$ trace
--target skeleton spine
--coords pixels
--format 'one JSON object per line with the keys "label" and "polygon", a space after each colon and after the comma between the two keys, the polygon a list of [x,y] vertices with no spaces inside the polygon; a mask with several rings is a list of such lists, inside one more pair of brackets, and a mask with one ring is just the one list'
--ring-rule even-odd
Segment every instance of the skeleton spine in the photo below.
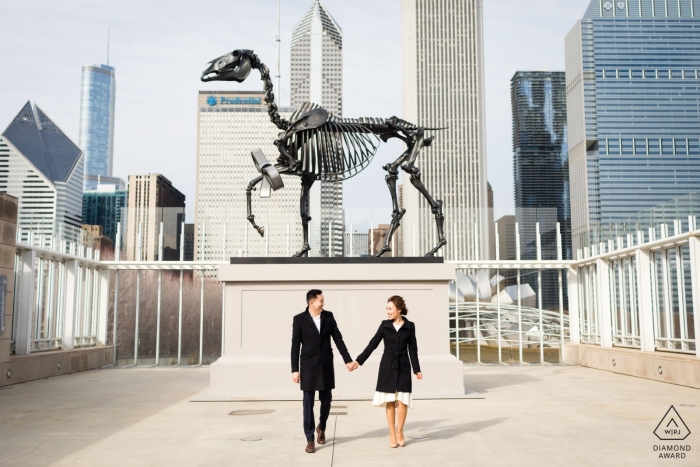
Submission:
{"label": "skeleton spine", "polygon": [[272,123],[282,130],[287,130],[291,123],[279,115],[277,106],[275,102],[275,97],[273,91],[273,84],[270,76],[268,67],[263,63],[260,60],[257,55],[253,54],[251,64],[253,68],[258,69],[261,75],[261,79],[264,83],[264,89],[266,94],[264,99],[268,107],[268,113]]}

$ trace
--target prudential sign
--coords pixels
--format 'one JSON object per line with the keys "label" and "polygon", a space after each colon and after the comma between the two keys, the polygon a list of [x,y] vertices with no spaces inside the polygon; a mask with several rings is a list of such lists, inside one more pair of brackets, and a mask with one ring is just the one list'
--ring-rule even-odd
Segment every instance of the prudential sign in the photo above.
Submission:
{"label": "prudential sign", "polygon": [[224,105],[261,105],[261,97],[249,97],[243,98],[239,97],[229,98],[222,96],[215,97],[217,96],[209,95],[206,101],[209,106]]}

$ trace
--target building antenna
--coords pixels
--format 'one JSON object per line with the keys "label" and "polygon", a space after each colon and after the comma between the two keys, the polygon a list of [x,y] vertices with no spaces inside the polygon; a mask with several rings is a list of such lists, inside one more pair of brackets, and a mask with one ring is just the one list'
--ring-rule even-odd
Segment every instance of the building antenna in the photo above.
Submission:
{"label": "building antenna", "polygon": [[278,12],[277,19],[278,19],[276,40],[277,44],[277,66],[276,85],[278,96],[278,105],[281,105],[281,99],[280,76],[280,0],[278,0]]}
{"label": "building antenna", "polygon": [[109,65],[109,51],[110,33],[110,28],[108,28],[108,33],[107,50],[107,60],[106,64]]}

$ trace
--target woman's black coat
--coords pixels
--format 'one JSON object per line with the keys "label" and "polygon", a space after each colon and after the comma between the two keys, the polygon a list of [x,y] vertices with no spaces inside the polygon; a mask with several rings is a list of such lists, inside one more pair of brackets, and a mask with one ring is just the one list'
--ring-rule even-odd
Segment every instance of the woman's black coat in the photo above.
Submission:
{"label": "woman's black coat", "polygon": [[412,392],[411,364],[413,368],[413,373],[419,373],[420,369],[414,323],[404,318],[404,323],[397,332],[391,320],[383,320],[375,335],[370,341],[366,349],[356,359],[361,366],[377,347],[382,339],[384,340],[384,351],[380,363],[376,391],[388,393],[403,392]]}
{"label": "woman's black coat", "polygon": [[316,391],[333,389],[335,386],[333,360],[333,353],[330,340],[332,336],[337,348],[346,364],[352,361],[332,313],[324,310],[321,314],[320,334],[307,307],[307,310],[293,317],[293,326],[291,356],[291,362],[292,372],[300,372],[300,389],[304,391]]}

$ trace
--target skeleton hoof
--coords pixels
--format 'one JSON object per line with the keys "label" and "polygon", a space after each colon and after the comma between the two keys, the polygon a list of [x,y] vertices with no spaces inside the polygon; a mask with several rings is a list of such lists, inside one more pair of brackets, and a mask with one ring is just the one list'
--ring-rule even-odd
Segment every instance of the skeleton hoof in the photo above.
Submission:
{"label": "skeleton hoof", "polygon": [[387,246],[385,246],[374,256],[377,257],[381,257],[384,253],[391,252],[391,248]]}
{"label": "skeleton hoof", "polygon": [[424,255],[426,257],[434,257],[438,250],[447,244],[447,240],[443,239],[439,241],[439,242],[435,247]]}
{"label": "skeleton hoof", "polygon": [[265,232],[265,228],[261,226],[256,229],[258,233],[259,233],[261,237],[264,237]]}
{"label": "skeleton hoof", "polygon": [[293,257],[303,257],[308,256],[308,251],[310,251],[310,246],[306,245],[302,248],[302,249],[293,255]]}

